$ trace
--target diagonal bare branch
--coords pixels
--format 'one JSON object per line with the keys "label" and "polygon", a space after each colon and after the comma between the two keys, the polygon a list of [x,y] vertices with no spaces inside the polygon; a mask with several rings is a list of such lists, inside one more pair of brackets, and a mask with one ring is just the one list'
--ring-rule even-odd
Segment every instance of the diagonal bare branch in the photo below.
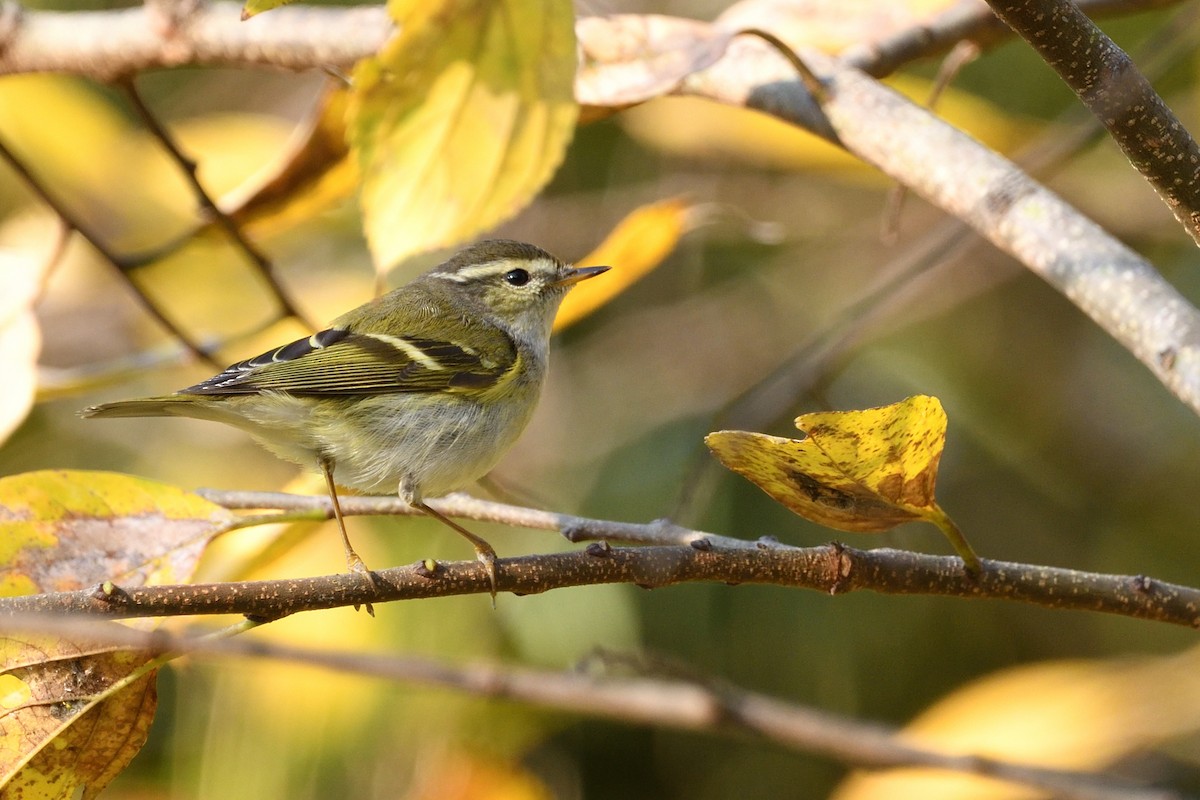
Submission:
{"label": "diagonal bare branch", "polygon": [[1096,116],[1133,165],[1153,187],[1191,237],[1200,245],[1200,146],[1125,53],[1070,0],[988,0],[995,13],[1015,30],[1058,74]]}
{"label": "diagonal bare branch", "polygon": [[1200,413],[1200,312],[1166,281],[1153,266],[1007,160],[856,69],[842,67],[821,53],[806,53],[805,58],[826,84],[824,103],[818,111],[788,62],[759,41],[744,38],[734,41],[725,59],[684,81],[681,92],[762,111],[834,141],[973,228],[1060,291],[1138,358],[1157,378],[1193,410]]}
{"label": "diagonal bare branch", "polygon": [[134,78],[121,80],[120,85],[131,105],[147,129],[162,145],[184,175],[196,196],[204,216],[215,222],[246,256],[266,283],[285,314],[295,318],[312,330],[316,330],[317,326],[303,314],[289,294],[277,279],[269,259],[245,234],[240,226],[214,202],[199,180],[197,163],[184,153],[167,128],[158,119],[146,104],[138,89]]}
{"label": "diagonal bare branch", "polygon": [[113,268],[134,293],[143,309],[184,346],[193,356],[218,368],[222,365],[214,359],[211,351],[193,339],[138,287],[123,264],[122,259],[95,234],[86,227],[80,219],[54,197],[41,182],[11,150],[0,139],[0,157],[23,179],[26,184],[63,222],[68,228],[83,237]]}

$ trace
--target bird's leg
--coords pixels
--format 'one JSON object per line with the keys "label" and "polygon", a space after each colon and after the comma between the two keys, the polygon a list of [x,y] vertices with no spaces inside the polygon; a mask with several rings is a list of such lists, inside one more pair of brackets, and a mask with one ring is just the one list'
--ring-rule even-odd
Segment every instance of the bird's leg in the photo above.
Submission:
{"label": "bird's leg", "polygon": [[[376,578],[353,548],[348,537],[333,475],[333,462],[323,457],[319,463],[324,476],[334,513],[343,542],[348,569],[352,573],[364,575],[371,583],[373,587],[377,585]],[[369,615],[374,616],[374,611],[371,603],[366,603],[365,609]],[[353,607],[358,610],[357,604]]]}
{"label": "bird's leg", "polygon": [[490,543],[426,504],[408,481],[402,479],[399,490],[400,497],[409,504],[446,525],[468,540],[475,550],[477,559],[485,566],[490,584],[490,591],[494,607],[497,590],[496,567],[497,553]]}

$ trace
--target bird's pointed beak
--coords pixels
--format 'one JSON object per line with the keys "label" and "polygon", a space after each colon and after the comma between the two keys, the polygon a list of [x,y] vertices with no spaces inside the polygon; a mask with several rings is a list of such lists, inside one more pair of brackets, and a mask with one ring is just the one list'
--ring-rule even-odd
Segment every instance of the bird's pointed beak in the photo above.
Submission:
{"label": "bird's pointed beak", "polygon": [[582,281],[599,275],[609,270],[612,267],[606,266],[593,266],[589,267],[575,268],[570,270],[561,278],[553,283],[556,286],[562,286],[567,287]]}

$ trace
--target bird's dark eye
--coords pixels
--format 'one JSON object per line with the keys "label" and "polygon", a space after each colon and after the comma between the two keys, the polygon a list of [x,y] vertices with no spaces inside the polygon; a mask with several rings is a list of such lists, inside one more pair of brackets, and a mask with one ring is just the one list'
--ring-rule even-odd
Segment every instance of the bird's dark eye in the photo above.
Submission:
{"label": "bird's dark eye", "polygon": [[509,271],[503,275],[503,280],[511,286],[519,287],[526,285],[531,279],[530,273],[526,270],[521,268],[517,268]]}

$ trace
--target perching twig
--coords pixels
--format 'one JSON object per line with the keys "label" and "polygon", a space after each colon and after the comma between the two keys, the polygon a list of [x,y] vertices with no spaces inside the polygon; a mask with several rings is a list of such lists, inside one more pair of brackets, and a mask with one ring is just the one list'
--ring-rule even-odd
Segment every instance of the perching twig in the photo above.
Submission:
{"label": "perching twig", "polygon": [[[969,575],[958,558],[880,548],[864,551],[836,544],[805,548],[787,546],[768,539],[751,542],[688,529],[663,521],[645,525],[590,519],[456,496],[429,503],[448,515],[556,531],[576,542],[594,542],[582,551],[503,558],[496,561],[496,587],[501,593],[530,594],[574,586],[622,582],[654,588],[686,582],[752,583],[811,589],[835,595],[861,589],[890,594],[917,594],[971,598],[1007,599],[1061,610],[1089,610],[1200,628],[1200,590],[1141,576],[1110,575],[985,559],[978,576]],[[478,562],[426,562],[377,571],[374,583],[352,574],[282,580],[175,586],[118,587],[115,592],[80,591],[0,599],[0,615],[32,611],[94,614],[103,617],[127,617],[235,613],[270,619],[308,610],[408,599],[491,592],[488,570]],[[277,508],[290,513],[309,510],[317,517],[328,518],[332,513],[328,498],[269,493],[207,491],[205,496],[230,508]],[[346,497],[341,504],[344,514],[421,514],[396,497]],[[608,541],[644,542],[644,547],[613,548]]]}

